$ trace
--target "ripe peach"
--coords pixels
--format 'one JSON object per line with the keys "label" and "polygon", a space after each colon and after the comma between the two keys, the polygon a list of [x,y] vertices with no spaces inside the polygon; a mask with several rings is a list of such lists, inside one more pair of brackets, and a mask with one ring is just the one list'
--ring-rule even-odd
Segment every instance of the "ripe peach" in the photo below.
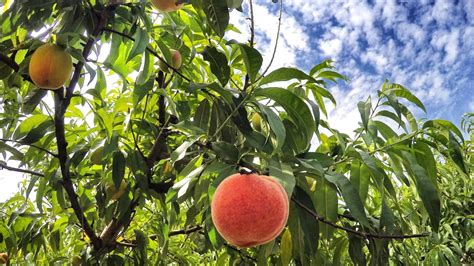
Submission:
{"label": "ripe peach", "polygon": [[46,43],[35,50],[31,58],[29,65],[29,73],[32,80],[39,88],[55,90],[63,86],[70,76],[73,68],[72,59],[70,55],[62,48],[56,45],[50,43]]}
{"label": "ripe peach", "polygon": [[182,7],[183,6],[182,2],[181,4],[177,4],[177,0],[152,0],[151,2],[155,8],[163,12],[171,12],[176,11]]}
{"label": "ripe peach", "polygon": [[281,184],[273,177],[254,174],[234,174],[225,179],[216,189],[211,205],[211,214],[214,225],[221,236],[231,244],[242,248],[251,247],[267,243],[273,240],[280,234],[287,222],[289,211],[289,203],[287,194]]}
{"label": "ripe peach", "polygon": [[8,253],[0,253],[0,264],[6,264],[8,262],[9,258]]}
{"label": "ripe peach", "polygon": [[[175,69],[179,69],[181,67],[182,63],[182,57],[179,51],[172,49],[170,49],[171,57],[171,62],[169,62],[169,65]],[[166,72],[170,72],[170,70],[168,66],[162,61],[160,59],[159,64],[159,66],[162,71]]]}

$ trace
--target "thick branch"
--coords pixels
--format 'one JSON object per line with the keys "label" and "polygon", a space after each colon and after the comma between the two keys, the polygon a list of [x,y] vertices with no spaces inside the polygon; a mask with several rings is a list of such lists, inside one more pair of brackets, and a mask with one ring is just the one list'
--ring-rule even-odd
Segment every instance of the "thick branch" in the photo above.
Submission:
{"label": "thick branch", "polygon": [[46,149],[33,144],[30,144],[24,143],[20,141],[8,139],[3,139],[3,137],[0,141],[5,142],[12,142],[17,143],[23,145],[32,147],[45,152],[54,157],[58,157],[58,155],[53,153]]}
{"label": "thick branch", "polygon": [[292,201],[297,205],[303,209],[317,220],[321,222],[329,225],[333,227],[347,232],[362,238],[367,238],[390,239],[400,239],[417,238],[429,236],[430,234],[429,232],[419,233],[421,234],[401,235],[387,235],[374,233],[370,233],[358,231],[354,230],[354,229],[342,226],[339,225],[325,219],[325,217],[319,215],[306,206],[300,202],[293,198],[292,197]]}
{"label": "thick branch", "polygon": [[[92,227],[87,220],[78,199],[78,195],[75,191],[73,183],[71,179],[69,165],[69,158],[67,150],[67,143],[65,135],[64,115],[70,103],[74,89],[78,82],[85,63],[81,61],[75,65],[74,73],[69,85],[67,88],[65,98],[62,90],[55,91],[55,131],[58,149],[58,156],[60,163],[61,171],[63,179],[62,184],[67,193],[73,209],[84,231],[90,239],[95,249],[101,249],[103,245],[101,240],[95,233]],[[82,55],[85,60],[86,60],[92,49],[99,35],[103,30],[107,23],[109,17],[114,11],[116,7],[116,4],[110,4],[101,13],[99,20],[90,37],[84,47]]]}
{"label": "thick branch", "polygon": [[0,162],[0,170],[6,169],[5,170],[17,172],[29,174],[34,175],[41,177],[44,177],[44,174],[36,172],[31,170],[18,168],[9,166],[5,164]]}

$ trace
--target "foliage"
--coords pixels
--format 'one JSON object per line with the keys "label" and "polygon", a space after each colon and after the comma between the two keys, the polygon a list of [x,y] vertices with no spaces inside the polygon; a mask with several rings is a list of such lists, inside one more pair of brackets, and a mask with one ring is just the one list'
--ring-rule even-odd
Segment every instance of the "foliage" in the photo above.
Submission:
{"label": "foliage", "polygon": [[[33,1],[4,1],[0,32],[1,149],[3,170],[22,171],[27,177],[20,192],[0,206],[0,251],[8,252],[12,263],[95,263],[218,264],[259,263],[308,265],[312,263],[345,264],[351,261],[356,264],[452,264],[473,263],[473,198],[472,169],[474,162],[472,121],[467,118],[465,123],[470,139],[448,120],[417,120],[413,113],[416,108],[425,112],[423,102],[401,85],[385,81],[376,96],[358,104],[362,122],[352,137],[330,127],[326,105],[335,101],[328,88],[329,83],[347,79],[334,71],[331,60],[316,64],[309,72],[287,67],[269,72],[253,42],[241,43],[223,38],[226,31],[239,31],[228,19],[232,12],[240,12],[242,1],[193,0],[178,12],[157,13],[147,1],[93,1],[62,0],[53,2]],[[217,184],[226,177],[238,171],[253,171],[278,177],[291,197],[290,216],[286,230],[273,242],[256,248],[239,250],[225,243],[216,231],[210,218],[210,202]],[[74,58],[74,73],[66,88],[51,92],[37,88],[30,81],[27,69],[33,51],[48,40],[62,45]],[[170,48],[179,50],[183,57],[183,67],[169,75],[158,70],[159,61],[171,62]],[[118,190],[125,180],[125,195],[116,200],[106,191],[113,183]],[[255,112],[261,116],[261,128],[253,128],[249,120]],[[21,169],[8,164],[13,160],[21,161]]]}

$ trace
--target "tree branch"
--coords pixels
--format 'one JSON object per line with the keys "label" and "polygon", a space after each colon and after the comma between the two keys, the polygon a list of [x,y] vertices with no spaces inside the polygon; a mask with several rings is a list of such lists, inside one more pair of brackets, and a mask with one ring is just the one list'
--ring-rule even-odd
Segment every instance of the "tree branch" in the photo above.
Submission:
{"label": "tree branch", "polygon": [[4,62],[7,65],[16,72],[20,71],[19,70],[19,65],[11,58],[5,54],[1,53],[0,54],[0,61]]}
{"label": "tree branch", "polygon": [[[2,61],[3,62],[17,73],[19,73],[20,68],[18,64],[11,58],[7,55],[3,53],[0,52],[0,61]],[[33,82],[29,76],[30,75],[24,74],[21,75],[23,79],[33,83]]]}
{"label": "tree branch", "polygon": [[6,169],[5,170],[17,172],[29,174],[34,175],[41,177],[45,177],[45,175],[41,173],[36,172],[31,170],[18,168],[9,166],[5,164],[2,162],[0,162],[0,170]]}
{"label": "tree branch", "polygon": [[362,238],[366,238],[389,239],[400,239],[417,238],[429,236],[431,234],[428,232],[424,232],[419,234],[403,235],[389,235],[374,233],[370,233],[358,231],[354,230],[354,229],[338,225],[330,221],[326,220],[326,218],[317,214],[317,213],[312,210],[300,202],[293,198],[291,200],[300,207],[312,216],[317,220],[333,227],[347,232]]}
{"label": "tree branch", "polygon": [[174,231],[170,231],[168,235],[169,236],[173,236],[185,234],[191,234],[191,233],[199,231],[203,229],[203,227],[199,225],[197,225],[197,226],[185,229]]}
{"label": "tree branch", "polygon": [[33,144],[30,144],[24,143],[20,141],[15,140],[7,139],[0,138],[0,141],[5,142],[12,142],[17,143],[23,145],[32,147],[45,152],[54,157],[58,157],[58,155],[53,153],[50,151],[46,149]]}
{"label": "tree branch", "polygon": [[[62,178],[62,185],[67,193],[73,209],[84,231],[90,239],[95,249],[98,250],[103,247],[102,241],[96,234],[86,218],[83,210],[79,202],[77,193],[75,191],[73,183],[71,179],[69,165],[69,157],[67,149],[68,144],[66,140],[65,134],[64,115],[70,103],[75,87],[77,84],[84,66],[85,62],[80,61],[75,66],[73,76],[67,88],[65,98],[63,90],[55,90],[55,131],[58,149],[58,156],[60,163]],[[86,61],[100,33],[102,32],[106,25],[109,17],[113,14],[117,6],[117,4],[112,3],[105,7],[101,12],[99,20],[92,33],[85,45],[82,54]]]}

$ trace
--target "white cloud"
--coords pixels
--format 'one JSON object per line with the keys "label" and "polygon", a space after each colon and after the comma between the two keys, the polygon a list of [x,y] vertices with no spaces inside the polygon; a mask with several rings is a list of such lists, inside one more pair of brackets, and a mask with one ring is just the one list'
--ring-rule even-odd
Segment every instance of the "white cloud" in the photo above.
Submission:
{"label": "white cloud", "polygon": [[374,50],[370,50],[363,54],[362,54],[361,58],[364,63],[369,63],[373,65],[376,69],[378,73],[382,73],[387,66],[388,61],[386,57],[382,54],[378,53]]}
{"label": "white cloud", "polygon": [[441,0],[436,0],[433,8],[431,14],[434,19],[440,24],[445,24],[449,22],[453,17],[452,12],[454,8],[452,5],[453,1]]}
{"label": "white cloud", "polygon": [[333,58],[337,58],[339,54],[342,50],[342,44],[341,40],[337,39],[330,39],[332,40],[322,41],[320,43],[320,48],[325,55]]}

